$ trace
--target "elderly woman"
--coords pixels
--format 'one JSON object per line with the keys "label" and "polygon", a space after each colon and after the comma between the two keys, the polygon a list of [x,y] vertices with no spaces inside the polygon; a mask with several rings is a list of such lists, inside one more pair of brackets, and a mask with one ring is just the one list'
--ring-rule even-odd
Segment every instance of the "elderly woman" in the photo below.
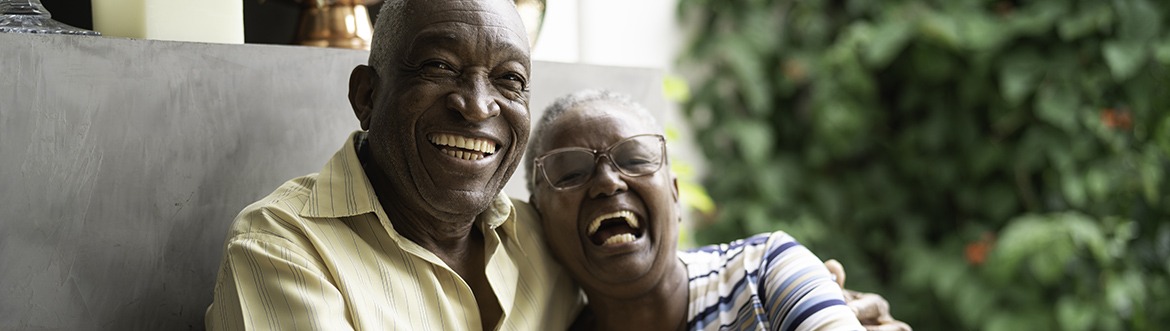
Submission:
{"label": "elderly woman", "polygon": [[547,243],[554,256],[566,267],[588,296],[589,304],[575,325],[580,329],[681,330],[751,329],[816,330],[863,330],[854,312],[846,305],[842,291],[822,261],[784,232],[763,234],[724,245],[710,246],[682,252],[676,251],[681,210],[676,179],[667,165],[665,142],[660,128],[646,110],[623,96],[601,91],[582,91],[562,98],[547,110],[538,123],[526,155],[529,174],[530,201],[541,216]]}

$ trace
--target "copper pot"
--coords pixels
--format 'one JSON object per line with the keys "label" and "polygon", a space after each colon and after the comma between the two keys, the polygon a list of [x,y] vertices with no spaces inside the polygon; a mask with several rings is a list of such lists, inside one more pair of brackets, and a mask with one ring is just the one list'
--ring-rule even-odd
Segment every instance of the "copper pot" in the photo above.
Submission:
{"label": "copper pot", "polygon": [[302,9],[296,35],[296,42],[301,45],[358,49],[369,50],[372,37],[372,24],[366,5],[378,4],[382,0],[293,0],[302,4]]}

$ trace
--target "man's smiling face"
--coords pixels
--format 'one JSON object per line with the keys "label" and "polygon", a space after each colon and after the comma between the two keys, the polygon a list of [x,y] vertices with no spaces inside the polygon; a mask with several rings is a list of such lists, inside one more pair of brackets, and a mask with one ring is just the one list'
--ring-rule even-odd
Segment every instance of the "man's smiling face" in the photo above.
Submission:
{"label": "man's smiling face", "polygon": [[371,155],[392,186],[399,204],[422,209],[433,215],[475,215],[486,209],[511,176],[520,160],[529,134],[528,83],[530,72],[529,50],[524,28],[512,5],[505,1],[412,1],[402,16],[402,39],[394,48],[388,62],[376,69],[378,78],[369,118],[360,120],[368,127]]}

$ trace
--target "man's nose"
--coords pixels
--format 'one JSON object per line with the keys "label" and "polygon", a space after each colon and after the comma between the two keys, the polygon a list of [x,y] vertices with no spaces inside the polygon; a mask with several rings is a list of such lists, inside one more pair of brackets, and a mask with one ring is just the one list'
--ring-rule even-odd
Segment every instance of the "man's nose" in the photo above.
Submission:
{"label": "man's nose", "polygon": [[613,166],[612,162],[604,161],[598,164],[594,174],[589,183],[589,196],[594,197],[612,196],[629,189],[621,175],[620,171]]}
{"label": "man's nose", "polygon": [[463,118],[470,122],[480,122],[500,115],[500,107],[491,92],[491,86],[488,78],[477,74],[476,76],[465,80],[457,90],[448,95],[448,107],[460,113]]}

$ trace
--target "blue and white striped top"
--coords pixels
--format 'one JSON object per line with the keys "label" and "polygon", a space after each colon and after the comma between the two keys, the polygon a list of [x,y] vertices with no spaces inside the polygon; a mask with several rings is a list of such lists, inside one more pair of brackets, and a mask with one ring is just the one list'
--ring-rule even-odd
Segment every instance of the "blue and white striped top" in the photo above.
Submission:
{"label": "blue and white striped top", "polygon": [[761,234],[727,244],[707,246],[679,253],[679,258],[686,265],[689,279],[688,330],[864,330],[853,312],[845,304],[842,292],[821,260],[786,233],[778,231],[770,234]]}

